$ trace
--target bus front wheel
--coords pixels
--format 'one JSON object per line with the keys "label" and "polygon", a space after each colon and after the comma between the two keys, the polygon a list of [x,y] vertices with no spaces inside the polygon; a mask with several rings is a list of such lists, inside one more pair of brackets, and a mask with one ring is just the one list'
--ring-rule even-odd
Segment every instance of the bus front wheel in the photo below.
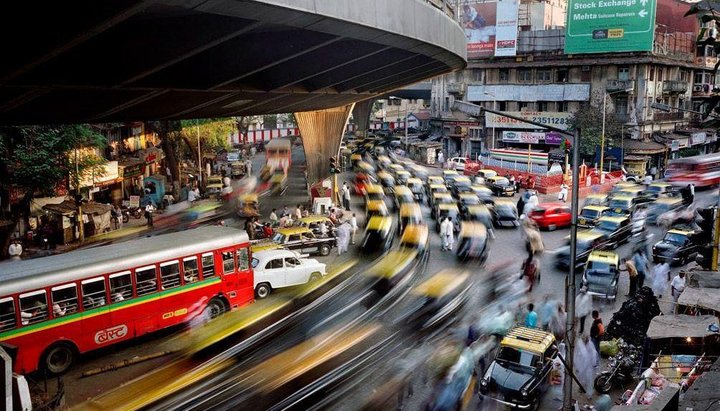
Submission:
{"label": "bus front wheel", "polygon": [[53,375],[57,375],[65,373],[73,363],[75,359],[76,352],[74,348],[71,344],[62,342],[51,345],[46,351],[42,359],[42,364],[43,368]]}

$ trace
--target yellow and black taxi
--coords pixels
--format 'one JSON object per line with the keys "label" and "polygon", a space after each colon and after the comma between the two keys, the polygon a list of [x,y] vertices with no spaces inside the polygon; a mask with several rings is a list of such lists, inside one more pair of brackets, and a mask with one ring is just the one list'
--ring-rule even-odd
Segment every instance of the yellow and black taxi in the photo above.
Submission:
{"label": "yellow and black taxi", "polygon": [[473,193],[462,193],[457,197],[458,201],[457,202],[462,216],[466,213],[468,207],[483,204],[481,200]]}
{"label": "yellow and black taxi", "polygon": [[617,182],[613,187],[608,194],[609,198],[616,196],[620,192],[625,190],[642,189],[642,186],[636,183],[632,182]]}
{"label": "yellow and black taxi", "polygon": [[643,186],[636,187],[626,188],[619,191],[614,194],[613,198],[625,197],[629,197],[633,198],[633,203],[636,205],[649,203],[655,200],[657,197],[652,195],[652,193],[647,191]]}
{"label": "yellow and black taxi", "polygon": [[517,207],[513,202],[507,199],[498,199],[491,209],[493,218],[493,225],[496,227],[511,227],[509,228],[519,227],[519,217]]}
{"label": "yellow and black taxi", "polygon": [[415,204],[415,198],[411,190],[407,186],[399,185],[394,188],[393,193],[393,202],[396,209],[400,207],[403,204],[407,203],[411,203]]}
{"label": "yellow and black taxi", "polygon": [[647,186],[647,187],[644,191],[644,195],[657,199],[661,198],[672,197],[676,195],[677,193],[674,186],[667,182],[653,182]]}
{"label": "yellow and black taxi", "polygon": [[375,184],[367,183],[364,188],[365,192],[365,198],[366,202],[375,200],[384,201],[385,198],[385,194],[382,186]]}
{"label": "yellow and black taxi", "polygon": [[662,240],[653,245],[652,250],[653,263],[667,262],[672,265],[683,265],[692,260],[698,252],[703,244],[701,244],[701,231],[677,227],[667,231]]}
{"label": "yellow and black taxi", "polygon": [[368,220],[365,229],[365,235],[361,244],[362,249],[365,251],[383,251],[389,249],[392,244],[395,233],[393,229],[393,220],[391,216],[387,215],[373,215]]}
{"label": "yellow and black taxi", "polygon": [[655,224],[660,216],[665,213],[667,213],[676,210],[684,206],[682,198],[678,197],[661,197],[656,200],[653,204],[649,206],[647,210],[646,222]]}
{"label": "yellow and black taxi", "polygon": [[603,193],[595,193],[588,195],[585,199],[583,203],[583,207],[590,206],[606,206],[609,200],[608,195]]}
{"label": "yellow and black taxi", "polygon": [[423,221],[422,216],[422,212],[420,207],[417,203],[411,202],[413,203],[405,203],[400,206],[398,214],[398,230],[401,234],[407,226],[410,225],[421,224]]}
{"label": "yellow and black taxi", "polygon": [[440,203],[435,207],[436,223],[435,227],[437,233],[440,233],[440,224],[444,218],[451,218],[453,225],[453,230],[456,235],[460,229],[460,221],[459,210],[457,206],[454,202],[450,203]]}
{"label": "yellow and black taxi", "polygon": [[494,200],[492,191],[487,187],[483,185],[478,185],[476,184],[471,186],[471,192],[478,196],[485,204],[493,204]]}
{"label": "yellow and black taxi", "polygon": [[403,185],[407,183],[408,179],[410,179],[412,176],[410,172],[406,170],[402,169],[403,170],[396,170],[394,174],[396,181],[397,184],[399,184]]}
{"label": "yellow and black taxi", "polygon": [[368,200],[366,203],[366,217],[369,219],[372,215],[388,216],[389,212],[384,200]]}
{"label": "yellow and black taxi", "polygon": [[420,250],[402,246],[401,248],[387,252],[380,260],[365,270],[365,275],[371,283],[372,289],[380,296],[386,295],[393,287],[407,279],[414,273],[414,268],[418,266]]}
{"label": "yellow and black taxi", "polygon": [[485,225],[490,230],[493,226],[493,216],[491,211],[486,205],[482,204],[473,205],[466,208],[464,213],[461,214],[462,221],[470,221],[479,222]]}
{"label": "yellow and black taxi", "polygon": [[458,244],[456,252],[457,257],[462,261],[471,260],[478,261],[481,265],[486,261],[489,250],[489,240],[487,228],[483,223],[474,221],[462,221],[458,239]]}
{"label": "yellow and black taxi", "polygon": [[485,178],[485,183],[488,188],[490,188],[494,195],[501,197],[502,196],[511,196],[515,194],[516,186],[509,181],[506,177],[498,176],[493,177]]}
{"label": "yellow and black taxi", "polygon": [[[602,250],[607,247],[608,239],[607,235],[603,233],[589,230],[584,230],[577,233],[576,262],[575,270],[580,270],[586,261],[590,253],[595,250]],[[555,256],[555,263],[556,267],[564,271],[569,269],[570,263],[570,241],[569,236],[565,238],[565,245],[557,249]]]}
{"label": "yellow and black taxi", "polygon": [[628,216],[632,214],[635,210],[636,206],[635,198],[628,196],[615,196],[609,201],[608,206],[609,209],[608,214],[611,215],[624,215]]}
{"label": "yellow and black taxi", "polygon": [[451,184],[454,179],[461,176],[456,170],[451,170],[447,169],[449,170],[443,170],[442,173],[442,177],[444,181],[444,183],[448,185]]}
{"label": "yellow and black taxi", "polygon": [[406,226],[400,239],[399,248],[407,248],[423,252],[428,249],[429,241],[429,230],[427,224],[410,224]]}
{"label": "yellow and black taxi", "polygon": [[598,219],[608,214],[609,212],[609,208],[605,206],[599,205],[588,205],[583,207],[579,215],[578,220],[578,226],[584,228],[590,228],[595,226]]}
{"label": "yellow and black taxi", "polygon": [[290,250],[298,251],[302,254],[319,254],[326,257],[336,245],[336,240],[334,237],[320,238],[315,235],[310,228],[305,227],[278,228],[271,239],[276,243]]}
{"label": "yellow and black taxi", "polygon": [[469,177],[463,176],[458,176],[449,184],[449,188],[452,194],[457,198],[464,193],[472,193],[472,188],[471,190],[472,185],[471,181]]}
{"label": "yellow and black taxi", "polygon": [[421,179],[414,177],[409,178],[406,184],[407,186],[413,194],[414,200],[418,202],[422,202],[424,195],[424,185]]}
{"label": "yellow and black taxi", "polygon": [[550,375],[554,360],[558,354],[555,339],[552,333],[533,328],[523,327],[515,327],[502,339],[497,350],[495,358],[479,382],[479,390],[482,397],[498,402],[513,408],[536,410],[539,406],[543,395],[550,384]]}
{"label": "yellow and black taxi", "polygon": [[390,173],[386,171],[381,171],[377,173],[377,178],[382,186],[385,193],[390,193],[395,186],[396,182],[394,177]]}
{"label": "yellow and black taxi", "polygon": [[359,162],[363,161],[363,158],[361,154],[357,153],[354,153],[350,155],[350,161],[353,168],[356,168]]}
{"label": "yellow and black taxi", "polygon": [[437,218],[437,207],[442,204],[451,204],[455,205],[456,204],[455,200],[450,193],[445,192],[445,193],[438,192],[433,194],[430,205],[431,209],[431,218]]}
{"label": "yellow and black taxi", "polygon": [[[460,310],[467,299],[472,277],[471,272],[452,268],[446,268],[433,275],[411,290],[411,296],[417,300],[419,304],[414,304],[414,309],[402,320],[418,331],[429,331],[449,317],[454,315]],[[470,378],[474,367],[471,365],[469,370],[465,370]],[[470,385],[471,391],[474,385]]]}
{"label": "yellow and black taxi", "polygon": [[377,165],[381,168],[388,168],[392,163],[391,159],[386,155],[378,155],[376,161]]}
{"label": "yellow and black taxi", "polygon": [[597,250],[590,253],[584,271],[582,279],[582,286],[586,287],[589,295],[613,300],[617,297],[619,277],[619,257],[615,252]]}
{"label": "yellow and black taxi", "polygon": [[425,183],[425,188],[427,193],[430,194],[432,185],[445,185],[445,181],[441,176],[431,175],[433,176],[428,176],[428,177]]}
{"label": "yellow and black taxi", "polygon": [[629,216],[620,215],[622,216],[605,216],[598,219],[596,226],[589,231],[605,234],[607,237],[607,247],[613,249],[617,248],[620,245],[629,241],[632,233],[632,224]]}
{"label": "yellow and black taxi", "polygon": [[324,223],[327,229],[327,233],[331,233],[335,227],[331,219],[322,215],[310,215],[310,216],[301,218],[301,219],[295,221],[292,225],[299,227],[306,227],[310,229],[317,236],[321,236],[321,223]]}
{"label": "yellow and black taxi", "polygon": [[260,251],[271,250],[281,249],[285,248],[282,245],[275,242],[270,239],[266,239],[268,240],[263,240],[256,242],[251,245],[251,251],[253,254]]}

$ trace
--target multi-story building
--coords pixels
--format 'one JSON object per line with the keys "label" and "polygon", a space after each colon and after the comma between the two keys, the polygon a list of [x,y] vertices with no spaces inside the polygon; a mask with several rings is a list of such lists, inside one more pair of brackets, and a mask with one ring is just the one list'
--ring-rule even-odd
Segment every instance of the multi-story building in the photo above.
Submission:
{"label": "multi-story building", "polygon": [[[604,100],[607,113],[623,124],[623,137],[613,136],[620,141],[616,158],[628,154],[640,157],[647,169],[654,165],[662,167],[668,156],[673,157],[671,140],[692,127],[693,116],[681,111],[663,112],[650,107],[652,103],[663,103],[675,108],[687,109],[700,108],[701,102],[696,99],[711,95],[715,82],[713,67],[716,60],[711,47],[695,47],[700,25],[695,17],[682,17],[690,5],[678,0],[658,0],[652,51],[612,52],[588,54],[565,54],[566,31],[562,24],[565,12],[565,2],[522,2],[519,6],[516,54],[508,57],[495,55],[479,57],[469,56],[468,68],[433,80],[431,107],[437,125],[468,120],[453,110],[455,100],[465,101],[564,128],[573,113],[585,102],[602,108]],[[462,139],[445,138],[445,149],[451,152],[464,152],[472,156],[477,147],[484,152],[500,148],[514,148],[544,152],[555,150],[561,140],[558,136],[504,117],[488,114],[475,126],[469,125]],[[624,149],[623,138],[634,140]],[[709,29],[702,32],[709,36],[714,33]],[[463,146],[462,142],[468,140],[475,143]],[[531,14],[522,10],[535,10]]]}

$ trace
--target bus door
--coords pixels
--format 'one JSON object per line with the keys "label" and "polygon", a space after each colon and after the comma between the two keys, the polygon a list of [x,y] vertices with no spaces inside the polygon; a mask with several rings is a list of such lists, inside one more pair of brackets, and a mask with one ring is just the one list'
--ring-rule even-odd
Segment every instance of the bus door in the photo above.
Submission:
{"label": "bus door", "polygon": [[231,308],[235,308],[242,304],[247,303],[240,298],[245,294],[241,291],[248,287],[252,288],[252,277],[249,273],[249,255],[248,248],[236,248],[221,250],[220,252],[223,280],[223,289],[231,304]]}

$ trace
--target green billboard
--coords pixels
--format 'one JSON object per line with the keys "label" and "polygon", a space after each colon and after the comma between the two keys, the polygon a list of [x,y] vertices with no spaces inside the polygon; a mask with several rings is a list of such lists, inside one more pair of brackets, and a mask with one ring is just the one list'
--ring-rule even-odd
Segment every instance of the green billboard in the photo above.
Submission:
{"label": "green billboard", "polygon": [[656,0],[570,0],[568,6],[565,45],[565,54],[620,52],[645,51],[652,51],[656,9]]}

